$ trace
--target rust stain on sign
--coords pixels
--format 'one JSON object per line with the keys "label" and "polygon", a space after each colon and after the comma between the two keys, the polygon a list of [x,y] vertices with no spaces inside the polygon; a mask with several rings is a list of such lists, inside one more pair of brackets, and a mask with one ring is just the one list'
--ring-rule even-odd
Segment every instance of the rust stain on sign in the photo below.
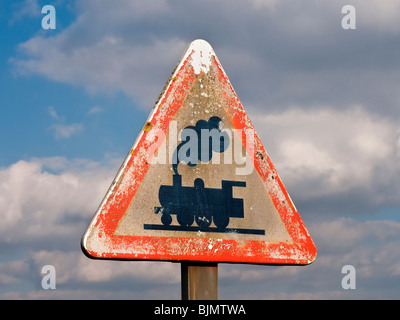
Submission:
{"label": "rust stain on sign", "polygon": [[[135,142],[82,239],[82,248],[89,257],[114,259],[201,261],[279,264],[310,264],[316,256],[315,246],[286,190],[211,46],[203,40],[196,40],[189,45],[182,59],[167,82],[143,129]],[[201,136],[202,131],[218,133],[220,141],[215,149],[213,138],[201,139],[196,148],[186,148],[190,141]],[[186,158],[193,151],[199,159]],[[208,159],[202,158],[208,147],[210,151]],[[193,139],[192,133],[199,133]]]}
{"label": "rust stain on sign", "polygon": [[146,124],[144,126],[143,130],[144,132],[148,132],[152,127],[152,126],[151,122],[146,122]]}

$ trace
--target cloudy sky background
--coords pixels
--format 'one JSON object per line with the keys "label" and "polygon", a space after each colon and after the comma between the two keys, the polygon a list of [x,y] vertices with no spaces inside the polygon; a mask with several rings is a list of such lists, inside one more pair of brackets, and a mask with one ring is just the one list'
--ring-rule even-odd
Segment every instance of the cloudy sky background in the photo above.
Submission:
{"label": "cloudy sky background", "polygon": [[[219,290],[221,299],[396,299],[400,296],[400,84],[400,0],[313,1],[309,0],[186,1],[27,0],[0,2],[0,146],[0,299],[88,299],[103,298],[134,299],[180,299],[180,265],[175,263],[96,261],[90,260],[81,253],[79,242],[85,229],[146,119],[165,83],[189,42],[198,38],[206,39],[213,47],[254,125],[318,248],[318,257],[312,265],[304,267],[284,267],[219,264]],[[57,13],[57,30],[41,29],[41,7],[47,4],[55,5]],[[48,264],[55,266],[57,273],[57,290],[41,289],[41,267]],[[351,3],[356,9],[356,30],[343,30],[341,7]],[[353,265],[356,269],[356,290],[342,290],[343,265]]]}

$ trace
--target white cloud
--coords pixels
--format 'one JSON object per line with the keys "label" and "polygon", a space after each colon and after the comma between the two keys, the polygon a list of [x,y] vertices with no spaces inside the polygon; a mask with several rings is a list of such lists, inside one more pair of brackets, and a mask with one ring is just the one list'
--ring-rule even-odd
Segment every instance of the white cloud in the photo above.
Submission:
{"label": "white cloud", "polygon": [[145,3],[139,0],[124,1],[126,0],[117,0],[110,3],[108,0],[86,0],[84,1],[79,1],[77,6],[80,12],[84,13],[93,17],[98,17],[102,21],[107,18],[113,20],[119,20],[121,24],[131,21],[134,19],[142,19],[144,20],[170,11],[169,0],[153,0],[145,2]]}
{"label": "white cloud", "polygon": [[41,266],[49,264],[55,267],[57,275],[57,283],[61,285],[69,283],[78,283],[83,282],[87,284],[100,283],[109,283],[116,281],[124,280],[128,278],[139,283],[145,280],[149,284],[177,284],[180,280],[180,276],[177,265],[171,263],[149,262],[139,262],[141,261],[132,262],[104,261],[92,260],[83,255],[82,251],[48,250],[40,250],[32,253],[32,261],[38,270]]}
{"label": "white cloud", "polygon": [[50,127],[50,130],[54,132],[54,135],[56,139],[60,139],[67,138],[82,131],[83,127],[84,126],[80,123],[75,123],[67,124],[57,123],[59,124],[55,124]]}
{"label": "white cloud", "polygon": [[87,113],[87,115],[93,115],[101,113],[104,111],[102,107],[101,109],[101,107],[96,105],[96,106],[91,107]]}
{"label": "white cloud", "polygon": [[[203,36],[214,46],[229,74],[234,75],[234,82],[241,90],[241,99],[250,100],[254,104],[267,98],[275,104],[291,101],[328,101],[338,104],[344,100],[369,102],[388,99],[388,91],[392,91],[390,100],[395,100],[397,95],[393,90],[397,75],[395,55],[383,49],[385,45],[391,45],[391,51],[396,52],[396,40],[384,33],[393,30],[400,30],[400,7],[396,0],[380,1],[356,1],[358,27],[352,37],[341,28],[341,1],[331,1],[317,4],[312,0],[299,2],[270,0],[266,1],[253,0],[232,4],[229,0],[211,4],[191,2],[177,3],[165,0],[151,1],[95,1],[76,1],[77,19],[53,36],[39,34],[18,46],[18,55],[10,60],[20,74],[39,74],[52,80],[80,86],[92,93],[113,93],[122,91],[141,105],[148,108],[152,107],[164,84],[189,41]],[[388,81],[377,83],[376,79],[390,77]],[[390,110],[394,106],[390,103],[380,107]],[[357,90],[364,91],[362,97],[353,94]]]}
{"label": "white cloud", "polygon": [[[308,111],[296,108],[285,112],[267,115],[257,114],[253,117],[256,129],[259,133],[269,154],[283,179],[284,183],[293,188],[300,197],[312,199],[331,194],[350,193],[355,190],[363,190],[368,197],[367,202],[372,201],[376,204],[391,200],[400,191],[397,177],[400,173],[400,161],[397,144],[398,134],[398,128],[396,124],[384,118],[368,112],[359,105],[345,110],[337,110],[329,108],[322,108]],[[392,191],[383,186],[388,184],[392,186]]]}
{"label": "white cloud", "polygon": [[15,260],[14,261],[4,262],[0,262],[0,284],[5,286],[17,284],[22,282],[24,278],[24,274],[27,274],[29,271],[29,267],[25,260]]}
{"label": "white cloud", "polygon": [[15,8],[12,13],[11,15],[10,24],[12,24],[16,23],[16,22],[28,17],[30,18],[34,17],[38,18],[40,16],[41,10],[37,2],[37,0],[25,0],[21,2],[16,4],[15,3]]}
{"label": "white cloud", "polygon": [[[0,243],[4,246],[27,248],[25,258],[0,262],[0,282],[4,288],[30,287],[35,286],[38,290],[6,291],[0,298],[46,299],[59,298],[67,299],[74,298],[90,299],[95,298],[179,298],[179,286],[180,276],[178,264],[153,262],[126,262],[90,260],[79,250],[79,240],[91,217],[115,174],[121,159],[111,165],[103,166],[85,159],[68,160],[62,157],[25,160],[0,170]],[[346,298],[348,293],[338,290],[342,278],[341,267],[346,264],[355,265],[357,272],[357,281],[367,288],[354,293],[357,298],[391,297],[390,292],[383,289],[385,285],[394,281],[400,272],[398,248],[400,224],[394,221],[358,221],[347,218],[335,218],[331,220],[316,221],[306,224],[319,250],[318,259],[309,267],[276,267],[233,265],[220,265],[220,296],[227,299],[246,298]],[[40,289],[41,267],[48,264],[53,265],[56,269],[57,290],[44,291]],[[369,288],[375,288],[378,281],[381,293],[373,293]],[[282,283],[290,284],[290,290],[282,288]]]}
{"label": "white cloud", "polygon": [[55,124],[51,125],[48,129],[53,132],[54,136],[54,138],[58,140],[61,139],[65,139],[69,138],[73,135],[77,134],[82,131],[84,127],[81,123],[74,123],[66,124],[65,122],[65,118],[58,115],[53,106],[48,107],[48,111],[50,115],[56,122]]}
{"label": "white cloud", "polygon": [[[321,3],[318,1],[313,0],[309,1],[302,1],[300,6],[293,5],[293,1],[286,0],[284,1],[285,5],[292,4],[293,7],[298,10],[299,16],[306,17],[308,13],[308,23],[316,29],[322,26],[323,28],[330,25],[334,21],[332,18],[337,17],[336,21],[338,27],[341,27],[340,23],[345,14],[341,13],[342,7],[346,5],[351,4],[356,9],[356,32],[362,32],[366,29],[369,31],[381,31],[386,32],[399,33],[400,29],[400,2],[396,0],[374,1],[376,0],[354,0],[350,2],[339,0],[334,0]],[[322,19],[326,19],[327,20],[324,24]],[[297,26],[301,29],[304,29],[300,25]],[[297,16],[293,18],[297,20]]]}
{"label": "white cloud", "polygon": [[[396,248],[400,238],[400,223],[393,221],[358,221],[346,218],[336,219],[310,223],[307,227],[316,244],[319,253],[314,263],[305,267],[287,266],[283,267],[259,266],[224,265],[220,269],[220,282],[225,284],[220,290],[222,294],[229,295],[230,299],[386,299],[391,296],[391,287],[398,287],[399,283],[398,277],[400,254]],[[344,276],[341,272],[343,265],[354,265],[356,272],[357,290],[342,290],[341,281]],[[298,290],[286,290],[286,284]],[[241,289],[236,291],[236,286]]]}
{"label": "white cloud", "polygon": [[[12,246],[16,251],[16,257],[25,256],[15,260],[9,258],[0,264],[0,283],[3,288],[11,288],[4,294],[0,294],[0,298],[47,299],[61,298],[70,299],[79,297],[83,299],[100,297],[113,298],[142,298],[161,297],[169,294],[167,289],[153,290],[154,286],[177,286],[180,278],[179,266],[171,263],[139,262],[133,263],[110,261],[100,261],[91,260],[84,256],[79,247],[81,237],[90,220],[111,182],[122,160],[117,159],[104,166],[89,160],[81,159],[69,160],[63,157],[37,158],[26,161],[21,161],[0,170],[0,246],[3,248]],[[55,266],[57,289],[47,293],[40,289],[41,267],[48,264]],[[125,297],[121,294],[116,296],[110,284],[115,283],[129,283],[127,289],[131,290]],[[33,287],[39,288],[35,291],[13,292],[12,288]],[[100,292],[92,286],[102,288]],[[178,291],[175,298],[179,297]]]}
{"label": "white cloud", "polygon": [[[81,223],[84,217],[89,218],[93,213],[111,181],[113,174],[111,169],[87,160],[77,160],[73,161],[60,157],[55,158],[35,159],[28,161],[19,161],[8,167],[0,170],[0,218],[2,222],[0,226],[0,242],[11,243],[15,244],[38,240],[39,242],[45,239],[68,237],[72,234],[76,234],[76,226],[73,222]],[[48,169],[62,171],[58,173],[50,173]]]}
{"label": "white cloud", "polygon": [[278,0],[249,0],[250,3],[257,9],[261,9],[265,8],[269,10],[274,11],[276,7],[279,2]]}
{"label": "white cloud", "polygon": [[382,1],[366,0],[357,0],[352,3],[356,10],[359,23],[359,27],[363,27],[365,25],[376,30],[382,30],[389,31],[395,33],[400,33],[400,2],[397,0],[388,0]]}
{"label": "white cloud", "polygon": [[[105,36],[91,43],[71,46],[69,50],[63,50],[76,28],[72,28],[53,38],[44,38],[37,36],[22,44],[20,48],[29,58],[25,60],[14,60],[17,69],[24,73],[37,73],[45,76],[53,80],[82,86],[92,93],[111,93],[122,91],[132,98],[137,99],[148,107],[152,107],[163,85],[186,45],[183,41],[177,39],[155,40],[148,43],[132,43],[120,36],[110,35]],[[83,25],[77,28],[87,28]]]}
{"label": "white cloud", "polygon": [[400,223],[395,221],[385,220],[374,220],[362,222],[347,218],[340,218],[335,220],[315,223],[311,228],[313,235],[321,246],[328,252],[334,252],[344,254],[352,251],[363,243],[369,242],[372,243],[383,243],[396,242],[400,235]]}
{"label": "white cloud", "polygon": [[59,117],[55,110],[53,106],[50,106],[48,109],[50,116],[54,119],[58,120],[59,118]]}
{"label": "white cloud", "polygon": [[[268,266],[225,264],[219,264],[219,283],[220,299],[345,299],[349,298],[362,299],[393,298],[390,287],[398,282],[400,254],[397,250],[400,232],[400,223],[393,221],[357,221],[352,219],[341,218],[328,221],[316,222],[307,226],[320,252],[314,264],[305,267],[291,266]],[[178,298],[180,277],[179,264],[154,262],[91,260],[85,257],[79,250],[65,250],[38,249],[29,251],[29,256],[22,260],[17,260],[0,263],[0,281],[4,288],[33,281],[38,289],[34,291],[9,292],[0,296],[2,298],[47,299],[91,299],[103,297],[108,298],[163,299]],[[44,291],[40,289],[41,271],[42,266],[52,264],[56,270],[57,290]],[[356,268],[358,290],[352,292],[341,290],[342,267],[349,264]]]}

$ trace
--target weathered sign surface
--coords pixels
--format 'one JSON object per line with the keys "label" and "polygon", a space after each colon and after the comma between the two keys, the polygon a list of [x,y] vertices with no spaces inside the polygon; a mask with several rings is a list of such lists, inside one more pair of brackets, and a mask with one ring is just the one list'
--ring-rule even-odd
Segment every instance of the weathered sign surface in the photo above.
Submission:
{"label": "weathered sign surface", "polygon": [[309,264],[316,258],[316,248],[299,215],[212,48],[208,43],[202,40],[196,40],[189,45],[182,59],[172,74],[154,107],[147,121],[126,158],[82,239],[82,248],[88,256],[98,258],[142,260],[199,261],[280,264]]}

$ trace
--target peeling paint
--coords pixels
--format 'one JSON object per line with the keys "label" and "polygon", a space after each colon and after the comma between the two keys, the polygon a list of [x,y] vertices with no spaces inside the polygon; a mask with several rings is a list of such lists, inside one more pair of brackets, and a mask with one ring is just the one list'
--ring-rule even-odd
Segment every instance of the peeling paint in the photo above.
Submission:
{"label": "peeling paint", "polygon": [[196,40],[191,43],[187,51],[188,53],[192,54],[191,60],[191,64],[194,70],[194,73],[197,75],[203,72],[206,74],[210,71],[211,59],[215,54],[212,48],[206,41],[202,40]]}

